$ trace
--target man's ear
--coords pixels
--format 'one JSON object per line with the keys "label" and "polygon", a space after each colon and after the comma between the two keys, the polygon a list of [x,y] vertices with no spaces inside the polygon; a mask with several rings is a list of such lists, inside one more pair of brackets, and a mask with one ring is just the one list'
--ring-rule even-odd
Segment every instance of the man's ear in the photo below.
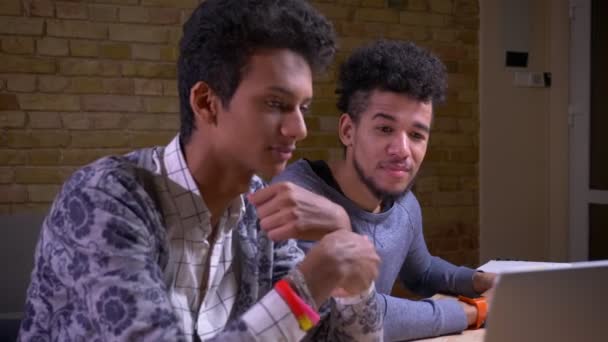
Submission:
{"label": "man's ear", "polygon": [[344,146],[348,147],[352,145],[353,137],[355,128],[354,126],[355,124],[349,114],[343,113],[340,117],[338,131],[339,137],[341,141]]}
{"label": "man's ear", "polygon": [[219,111],[219,105],[221,105],[221,101],[208,84],[204,81],[200,81],[195,83],[190,90],[190,105],[195,116],[194,120],[197,122],[205,123],[213,125],[217,124],[217,115]]}

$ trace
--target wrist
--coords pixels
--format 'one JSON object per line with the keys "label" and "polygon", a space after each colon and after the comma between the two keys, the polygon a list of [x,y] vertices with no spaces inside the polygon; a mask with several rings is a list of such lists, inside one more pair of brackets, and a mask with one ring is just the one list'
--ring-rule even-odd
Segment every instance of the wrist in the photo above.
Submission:
{"label": "wrist", "polygon": [[313,301],[319,306],[329,298],[332,291],[337,280],[334,280],[335,275],[330,272],[323,272],[324,267],[322,264],[314,265],[310,260],[310,253],[297,267],[308,290]]}
{"label": "wrist", "polygon": [[472,329],[479,329],[485,322],[487,314],[488,308],[487,303],[485,297],[471,298],[462,296],[458,296],[458,299],[463,307],[467,320],[468,327]]}
{"label": "wrist", "polygon": [[319,307],[309,288],[304,276],[298,267],[294,267],[288,274],[284,279],[285,279],[304,301],[315,310],[318,310]]}
{"label": "wrist", "polygon": [[339,205],[336,204],[337,208],[338,217],[337,218],[336,227],[338,227],[338,229],[343,229],[348,231],[352,231],[352,228],[350,218],[343,207]]}

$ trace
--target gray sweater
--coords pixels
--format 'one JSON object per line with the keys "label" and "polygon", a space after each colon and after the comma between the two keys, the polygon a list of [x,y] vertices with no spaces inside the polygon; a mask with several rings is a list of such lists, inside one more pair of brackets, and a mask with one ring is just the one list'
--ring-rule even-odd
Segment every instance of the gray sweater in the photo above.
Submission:
{"label": "gray sweater", "polygon": [[[467,326],[466,317],[459,303],[453,300],[437,300],[425,299],[416,301],[390,296],[391,289],[397,277],[411,290],[423,296],[430,296],[438,292],[471,296],[477,296],[472,287],[473,269],[456,266],[429,254],[422,231],[421,208],[413,193],[408,192],[383,212],[375,214],[363,210],[316,174],[307,161],[300,160],[289,165],[285,171],[275,178],[273,182],[289,181],[317,194],[321,195],[344,207],[350,217],[353,230],[361,234],[366,234],[373,241],[382,260],[379,277],[376,279],[377,301],[385,315],[384,320],[385,340],[390,341],[415,339],[463,331]],[[312,242],[300,240],[299,245],[306,251],[311,247]]]}

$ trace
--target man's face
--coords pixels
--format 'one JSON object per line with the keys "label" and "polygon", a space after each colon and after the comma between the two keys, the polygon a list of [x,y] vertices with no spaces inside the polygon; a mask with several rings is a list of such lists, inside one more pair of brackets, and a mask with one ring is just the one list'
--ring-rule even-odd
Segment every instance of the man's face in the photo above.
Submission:
{"label": "man's face", "polygon": [[432,104],[416,100],[406,95],[387,91],[374,90],[369,95],[366,108],[359,116],[358,122],[353,122],[347,115],[341,119],[341,140],[347,147],[346,159],[348,167],[353,167],[361,181],[376,198],[382,200],[399,196],[408,190],[420,167],[426,153],[432,116]]}
{"label": "man's face", "polygon": [[312,75],[310,67],[304,58],[290,50],[278,49],[260,51],[251,56],[243,74],[241,81],[229,104],[219,110],[217,122],[218,134],[214,134],[215,146],[220,147],[230,163],[246,172],[250,172],[269,178],[281,172],[292,155],[296,142],[304,138],[307,133],[303,116],[309,108],[312,96]]}

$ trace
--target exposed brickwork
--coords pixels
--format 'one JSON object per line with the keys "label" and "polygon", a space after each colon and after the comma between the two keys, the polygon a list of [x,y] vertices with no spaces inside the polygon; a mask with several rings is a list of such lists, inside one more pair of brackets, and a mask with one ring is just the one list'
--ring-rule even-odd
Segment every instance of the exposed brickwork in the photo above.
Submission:
{"label": "exposed brickwork", "polygon": [[[140,146],[166,143],[179,126],[175,62],[182,23],[200,0],[92,0],[86,1],[20,0],[1,0],[0,5],[0,210],[2,214],[45,210],[63,180],[77,167],[104,155],[124,152]],[[319,0],[312,3],[332,20],[340,38],[339,63],[353,49],[372,39],[381,37],[414,41],[438,53],[448,67],[450,85],[447,104],[437,108],[429,152],[415,189],[423,206],[426,237],[431,251],[456,263],[476,264],[478,259],[478,50],[479,6],[476,0]],[[298,157],[319,158],[339,157],[342,151],[335,134],[337,119],[334,90],[336,66],[315,82],[315,99],[312,114],[306,119],[310,135],[300,146]]]}

